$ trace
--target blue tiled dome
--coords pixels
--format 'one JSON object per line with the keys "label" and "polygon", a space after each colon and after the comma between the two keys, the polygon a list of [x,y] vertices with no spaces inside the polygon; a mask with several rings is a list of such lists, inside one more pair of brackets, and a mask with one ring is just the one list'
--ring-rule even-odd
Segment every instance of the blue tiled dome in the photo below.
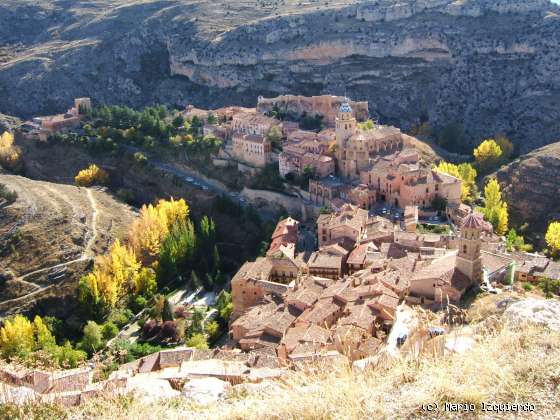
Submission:
{"label": "blue tiled dome", "polygon": [[340,107],[339,112],[344,113],[350,113],[352,112],[352,108],[350,106],[348,102],[343,102]]}

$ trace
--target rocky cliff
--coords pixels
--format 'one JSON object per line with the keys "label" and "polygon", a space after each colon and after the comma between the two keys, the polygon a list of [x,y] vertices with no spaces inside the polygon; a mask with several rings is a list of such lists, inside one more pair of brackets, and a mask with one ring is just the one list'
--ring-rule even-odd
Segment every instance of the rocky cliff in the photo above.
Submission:
{"label": "rocky cliff", "polygon": [[4,0],[0,9],[0,112],[21,116],[65,110],[71,97],[89,95],[97,102],[124,103],[137,106],[158,102],[181,106],[191,101],[202,108],[234,103],[254,106],[259,95],[270,97],[280,94],[346,94],[357,100],[368,100],[372,117],[406,128],[421,119],[429,119],[436,128],[455,122],[464,123],[469,138],[476,140],[499,131],[508,134],[524,152],[560,138],[560,10],[547,0],[377,0],[367,1],[349,0],[217,1],[171,0],[87,0],[76,2],[65,0]]}
{"label": "rocky cliff", "polygon": [[533,232],[545,232],[549,222],[553,220],[560,220],[560,141],[541,148],[521,157],[497,172],[497,178],[501,185],[510,209],[510,217],[515,224],[520,224],[526,222],[531,226]]}

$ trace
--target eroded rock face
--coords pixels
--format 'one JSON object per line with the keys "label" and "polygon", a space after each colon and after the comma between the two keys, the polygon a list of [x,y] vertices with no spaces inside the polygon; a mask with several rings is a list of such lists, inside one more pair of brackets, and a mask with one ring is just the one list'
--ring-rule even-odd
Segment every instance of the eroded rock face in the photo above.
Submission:
{"label": "eroded rock face", "polygon": [[5,54],[0,56],[0,112],[24,116],[65,110],[72,97],[90,95],[95,101],[139,106],[159,102],[181,106],[191,102],[204,108],[228,104],[255,105],[259,95],[270,97],[287,93],[308,95],[337,94],[368,101],[373,118],[406,128],[423,117],[439,128],[453,122],[463,123],[472,140],[504,131],[526,151],[559,138],[560,56],[560,10],[547,0],[382,0],[371,1],[339,0],[306,2],[287,0],[273,7],[222,0],[192,3],[185,0],[151,1],[81,1],[71,7],[59,1],[5,0],[0,7],[0,47]]}
{"label": "eroded rock face", "polygon": [[199,378],[191,380],[185,384],[182,393],[184,397],[194,400],[197,403],[203,405],[207,405],[215,402],[225,397],[226,393],[231,387],[231,383],[212,377],[205,378]]}
{"label": "eroded rock face", "polygon": [[515,226],[527,222],[533,232],[544,232],[549,222],[560,219],[560,142],[549,145],[522,156],[497,172],[497,178],[500,183],[510,210],[510,218]]}
{"label": "eroded rock face", "polygon": [[504,313],[505,317],[512,322],[517,323],[530,323],[545,326],[556,331],[560,331],[560,302],[556,300],[528,299],[511,304]]}

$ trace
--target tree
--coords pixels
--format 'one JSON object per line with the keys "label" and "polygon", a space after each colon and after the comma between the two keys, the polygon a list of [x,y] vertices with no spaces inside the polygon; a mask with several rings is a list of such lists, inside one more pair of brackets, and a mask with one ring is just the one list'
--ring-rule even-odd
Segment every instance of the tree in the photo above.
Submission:
{"label": "tree", "polygon": [[14,135],[6,130],[0,137],[0,166],[4,168],[13,172],[19,172],[22,168],[22,153],[21,149],[14,144]]}
{"label": "tree", "polygon": [[168,284],[176,281],[181,277],[185,276],[195,263],[195,259],[197,252],[197,240],[195,230],[193,224],[189,221],[176,223],[172,230],[162,244],[160,249],[159,260],[157,271],[161,284]]}
{"label": "tree", "polygon": [[83,337],[81,343],[81,347],[90,354],[91,354],[101,349],[103,345],[103,339],[102,332],[100,326],[96,322],[92,321],[88,321],[83,331]]}
{"label": "tree", "polygon": [[191,283],[193,288],[197,289],[201,287],[202,285],[202,284],[195,270],[192,270],[191,273]]}
{"label": "tree", "polygon": [[108,183],[109,177],[107,173],[96,165],[92,164],[87,168],[82,170],[75,176],[75,181],[78,186],[82,186],[87,187],[95,184],[100,185],[105,185]]}
{"label": "tree", "polygon": [[220,334],[219,328],[219,324],[215,321],[211,321],[206,324],[205,328],[205,332],[211,341],[213,341],[218,338],[219,332]]}
{"label": "tree", "polygon": [[113,338],[117,335],[119,331],[116,325],[113,323],[109,321],[103,325],[101,329],[102,337],[105,340],[109,340]]}
{"label": "tree", "polygon": [[233,307],[231,294],[224,290],[222,290],[218,295],[216,301],[216,308],[220,314],[220,318],[226,323],[229,319],[233,310]]}
{"label": "tree", "polygon": [[207,339],[205,335],[201,333],[197,333],[193,335],[187,340],[187,346],[190,347],[202,350],[207,349],[209,348]]}
{"label": "tree", "polygon": [[482,173],[487,173],[498,167],[501,161],[502,157],[502,151],[500,147],[495,140],[491,139],[486,139],[476,148],[475,148],[473,152],[477,166]]}
{"label": "tree", "polygon": [[495,178],[490,179],[485,187],[484,193],[485,197],[485,207],[481,209],[485,219],[491,223],[495,231],[500,235],[505,235],[508,228],[508,205],[502,200],[502,196],[499,184]]}
{"label": "tree", "polygon": [[445,211],[446,208],[448,203],[446,198],[445,198],[438,195],[436,196],[435,196],[431,203],[431,207],[435,210],[439,212]]}
{"label": "tree", "polygon": [[358,124],[359,129],[363,130],[364,131],[369,131],[374,129],[375,127],[375,123],[370,119],[366,120],[366,121],[359,123]]}
{"label": "tree", "polygon": [[173,313],[173,307],[172,305],[166,297],[164,300],[164,302],[162,314],[162,319],[164,322],[167,321],[173,321],[174,318]]}
{"label": "tree", "polygon": [[273,147],[277,149],[281,149],[282,148],[282,144],[283,134],[281,128],[277,125],[273,125],[269,130],[266,135],[267,140],[271,143]]}
{"label": "tree", "polygon": [[204,332],[203,323],[205,315],[204,311],[199,308],[195,308],[192,313],[191,322],[188,328],[187,335],[188,337],[192,337],[195,334]]}
{"label": "tree", "polygon": [[518,234],[514,228],[511,228],[508,233],[506,237],[506,248],[508,252],[512,252],[513,250],[517,250],[526,252],[530,252],[533,248],[531,244],[526,244],[523,236]]}
{"label": "tree", "polygon": [[154,270],[150,268],[143,267],[140,271],[136,281],[135,289],[135,293],[144,295],[147,298],[151,298],[157,291],[157,281],[156,274]]}
{"label": "tree", "polygon": [[179,128],[182,127],[185,122],[184,118],[181,114],[177,114],[174,118],[172,122],[172,124],[175,128]]}
{"label": "tree", "polygon": [[214,114],[210,112],[208,115],[207,120],[208,124],[214,125],[218,123],[218,119],[217,118]]}
{"label": "tree", "polygon": [[451,123],[444,127],[441,131],[438,136],[437,143],[444,148],[450,151],[459,153],[463,153],[467,152],[467,147],[466,149],[467,142],[463,125],[456,123]]}
{"label": "tree", "polygon": [[469,203],[474,200],[476,193],[476,182],[477,172],[470,164],[464,163],[457,165],[448,162],[442,161],[433,168],[438,172],[442,172],[455,177],[462,181],[461,190],[461,201]]}
{"label": "tree", "polygon": [[25,317],[21,315],[16,315],[14,318],[5,320],[3,326],[0,330],[0,350],[4,358],[18,357],[25,358],[35,349],[35,337],[33,324]]}
{"label": "tree", "polygon": [[130,241],[134,250],[144,264],[152,263],[156,258],[160,251],[161,244],[175,223],[186,221],[189,214],[189,207],[183,199],[177,200],[160,200],[156,206],[150,205],[144,205],[140,211],[140,215],[133,223],[129,235]]}
{"label": "tree", "polygon": [[96,259],[93,271],[80,279],[80,299],[82,303],[109,310],[116,307],[117,303],[124,297],[126,293],[137,288],[139,281],[140,264],[137,260],[135,254],[129,247],[121,245],[120,241],[116,240],[112,246],[108,255],[100,256]]}
{"label": "tree", "polygon": [[560,251],[560,222],[556,221],[550,223],[546,232],[545,239],[547,244],[551,249],[554,255]]}
{"label": "tree", "polygon": [[502,152],[501,159],[501,165],[510,161],[514,151],[514,147],[512,143],[504,134],[499,134],[495,136],[495,142],[500,148]]}

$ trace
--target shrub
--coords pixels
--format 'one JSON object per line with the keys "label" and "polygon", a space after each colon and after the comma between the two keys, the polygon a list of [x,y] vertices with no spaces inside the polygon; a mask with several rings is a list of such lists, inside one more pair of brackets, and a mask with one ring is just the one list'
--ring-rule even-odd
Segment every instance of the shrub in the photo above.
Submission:
{"label": "shrub", "polygon": [[109,321],[102,326],[102,336],[104,340],[109,340],[115,337],[119,332],[119,330],[115,324]]}
{"label": "shrub", "polygon": [[14,135],[8,132],[4,132],[0,137],[0,165],[4,168],[13,172],[17,172],[21,170],[22,166],[22,154],[21,149],[14,144]]}
{"label": "shrub", "polygon": [[83,331],[83,337],[80,343],[80,347],[85,351],[91,354],[101,349],[104,344],[101,327],[93,321],[88,321]]}
{"label": "shrub", "polygon": [[531,291],[533,289],[533,285],[527,282],[524,282],[522,285],[523,289],[526,291]]}
{"label": "shrub", "polygon": [[10,204],[16,201],[18,195],[15,191],[11,191],[7,189],[7,188],[4,184],[0,184],[0,198],[3,198]]}
{"label": "shrub", "polygon": [[195,333],[188,339],[186,343],[188,347],[192,347],[197,349],[201,349],[201,350],[209,348],[207,339],[205,335],[201,333]]}
{"label": "shrub", "polygon": [[141,165],[145,165],[146,164],[148,160],[145,154],[141,152],[138,152],[134,153],[134,158],[135,162]]}
{"label": "shrub", "polygon": [[100,185],[107,185],[109,178],[108,173],[94,164],[92,164],[87,168],[82,170],[76,175],[75,180],[76,184],[79,186],[87,187],[95,184]]}

